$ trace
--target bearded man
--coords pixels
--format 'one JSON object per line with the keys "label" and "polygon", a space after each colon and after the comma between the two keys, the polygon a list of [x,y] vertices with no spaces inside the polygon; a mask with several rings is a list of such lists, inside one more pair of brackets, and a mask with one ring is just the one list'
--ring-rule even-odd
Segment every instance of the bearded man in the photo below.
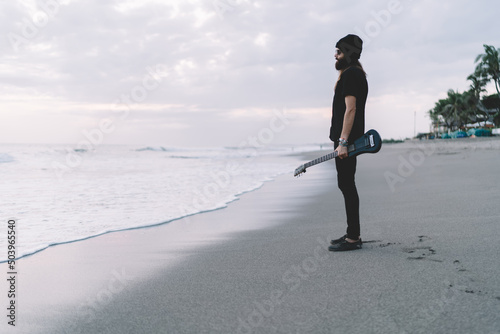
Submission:
{"label": "bearded man", "polygon": [[365,107],[368,91],[368,86],[364,70],[359,61],[362,50],[362,41],[358,36],[349,34],[338,41],[336,45],[335,66],[339,72],[339,76],[335,86],[330,134],[330,138],[334,143],[335,150],[339,154],[335,160],[337,175],[338,186],[343,194],[347,219],[347,231],[343,237],[331,241],[330,251],[346,251],[360,249],[362,245],[360,234],[359,201],[357,189],[355,183],[356,157],[348,157],[348,144],[353,142],[364,134],[365,112]]}

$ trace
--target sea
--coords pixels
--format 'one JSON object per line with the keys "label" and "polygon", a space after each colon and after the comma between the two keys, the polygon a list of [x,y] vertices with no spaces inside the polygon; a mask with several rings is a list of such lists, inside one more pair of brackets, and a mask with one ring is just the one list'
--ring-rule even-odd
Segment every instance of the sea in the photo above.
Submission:
{"label": "sea", "polygon": [[16,257],[20,258],[42,251],[51,246],[82,240],[110,232],[148,227],[167,223],[180,218],[223,208],[243,194],[258,189],[266,182],[271,181],[280,175],[288,173],[292,180],[294,169],[302,163],[296,153],[318,150],[320,145],[290,146],[278,146],[261,148],[247,147],[216,147],[206,148],[150,147],[134,145],[101,145],[92,150],[76,149],[64,145],[18,144],[0,144],[1,206],[0,211],[4,222],[0,226],[0,263],[8,260],[8,221],[15,221]]}

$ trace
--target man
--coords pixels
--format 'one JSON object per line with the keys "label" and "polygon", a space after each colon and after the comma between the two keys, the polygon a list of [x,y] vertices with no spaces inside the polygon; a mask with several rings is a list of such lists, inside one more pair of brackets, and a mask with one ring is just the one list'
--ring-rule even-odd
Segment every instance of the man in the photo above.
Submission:
{"label": "man", "polygon": [[365,107],[368,91],[368,86],[365,73],[359,61],[362,49],[362,41],[358,36],[350,34],[339,40],[336,45],[335,59],[336,59],[335,67],[340,72],[335,88],[332,112],[332,122],[330,132],[330,138],[334,143],[335,150],[339,153],[335,160],[337,173],[338,186],[342,193],[344,198],[347,220],[347,232],[343,237],[331,241],[330,251],[346,251],[360,249],[362,244],[360,234],[359,211],[359,199],[355,183],[356,157],[348,157],[347,145],[364,134],[364,119]]}

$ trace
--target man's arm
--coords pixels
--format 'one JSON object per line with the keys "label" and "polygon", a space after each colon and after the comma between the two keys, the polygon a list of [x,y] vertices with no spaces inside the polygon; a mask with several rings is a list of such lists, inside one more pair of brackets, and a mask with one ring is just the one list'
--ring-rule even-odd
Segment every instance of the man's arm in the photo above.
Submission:
{"label": "man's arm", "polygon": [[[341,138],[348,140],[354,122],[356,110],[356,97],[350,95],[345,97],[346,110],[344,116],[343,125],[342,127]],[[336,150],[338,152],[340,159],[348,157],[348,151],[346,147],[339,145]]]}

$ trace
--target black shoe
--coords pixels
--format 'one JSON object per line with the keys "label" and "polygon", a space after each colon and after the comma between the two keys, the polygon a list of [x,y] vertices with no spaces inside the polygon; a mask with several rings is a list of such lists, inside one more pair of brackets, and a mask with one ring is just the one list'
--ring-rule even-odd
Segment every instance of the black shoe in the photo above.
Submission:
{"label": "black shoe", "polygon": [[[347,234],[338,239],[331,240],[331,245],[336,245],[341,243],[345,241],[347,237]],[[362,244],[362,240],[360,237],[359,240],[360,244]]]}
{"label": "black shoe", "polygon": [[361,239],[353,243],[351,243],[345,240],[344,241],[334,245],[329,246],[328,250],[331,251],[347,251],[360,249],[362,248],[362,244]]}
{"label": "black shoe", "polygon": [[331,240],[330,244],[331,242],[331,245],[341,244],[340,243],[344,242],[347,236],[347,234],[345,234],[345,235],[338,239]]}

